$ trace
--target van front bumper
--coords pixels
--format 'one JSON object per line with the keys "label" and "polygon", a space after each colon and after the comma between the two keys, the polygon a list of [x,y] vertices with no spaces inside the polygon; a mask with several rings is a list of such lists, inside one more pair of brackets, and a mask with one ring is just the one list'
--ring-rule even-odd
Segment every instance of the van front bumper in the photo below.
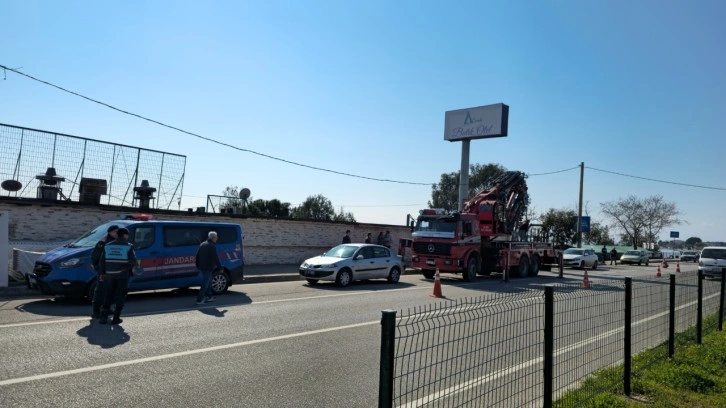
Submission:
{"label": "van front bumper", "polygon": [[32,273],[27,275],[27,283],[30,288],[38,290],[43,294],[50,295],[62,295],[74,297],[82,297],[85,293],[88,283],[83,281],[55,280],[46,280]]}

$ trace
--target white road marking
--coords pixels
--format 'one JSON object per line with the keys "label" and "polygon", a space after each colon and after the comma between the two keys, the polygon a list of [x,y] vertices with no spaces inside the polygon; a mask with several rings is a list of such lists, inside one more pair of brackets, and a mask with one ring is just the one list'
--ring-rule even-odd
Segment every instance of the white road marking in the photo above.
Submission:
{"label": "white road marking", "polygon": [[241,342],[186,351],[112,363],[70,370],[54,372],[50,373],[18,378],[4,380],[0,381],[0,386],[4,386],[66,376],[132,365],[169,359],[186,356],[252,345],[318,334],[362,327],[376,324],[380,324],[380,320],[377,320],[368,322],[329,328],[297,333]]}
{"label": "white road marking", "polygon": [[[124,314],[124,318],[135,316],[145,316],[159,314],[175,313],[188,311],[201,310],[222,307],[242,306],[246,307],[266,304],[292,302],[317,299],[351,296],[357,296],[371,294],[382,294],[399,291],[430,290],[428,287],[415,287],[413,288],[408,288],[385,290],[370,290],[347,293],[342,293],[326,295],[285,299],[280,299],[261,301],[254,301],[250,303],[240,305],[238,304],[226,304],[222,303],[208,306],[182,308],[176,309],[168,309],[142,313],[130,313]],[[0,329],[9,328],[50,324],[84,321],[90,320],[90,317],[73,318],[52,320],[43,320],[31,322],[0,324]]]}

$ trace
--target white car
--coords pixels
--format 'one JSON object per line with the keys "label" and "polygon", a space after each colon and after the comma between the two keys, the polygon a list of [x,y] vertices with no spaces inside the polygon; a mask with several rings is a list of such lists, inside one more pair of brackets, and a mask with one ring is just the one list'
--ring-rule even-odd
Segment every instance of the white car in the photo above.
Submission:
{"label": "white car", "polygon": [[570,248],[563,251],[563,266],[571,266],[577,268],[586,268],[597,269],[598,263],[598,256],[592,249]]}
{"label": "white car", "polygon": [[621,265],[630,264],[635,264],[640,265],[644,263],[648,267],[650,258],[648,253],[643,250],[628,250],[620,257],[619,261]]}
{"label": "white car", "polygon": [[706,276],[716,277],[720,277],[723,268],[726,268],[726,247],[705,247],[701,252],[699,260],[699,265],[698,269]]}
{"label": "white car", "polygon": [[342,244],[331,249],[322,255],[305,260],[301,265],[299,269],[300,276],[306,279],[309,284],[313,285],[321,281],[333,281],[339,286],[344,287],[357,280],[384,278],[393,283],[397,283],[403,270],[403,261],[401,256],[393,253],[384,246],[368,244]]}

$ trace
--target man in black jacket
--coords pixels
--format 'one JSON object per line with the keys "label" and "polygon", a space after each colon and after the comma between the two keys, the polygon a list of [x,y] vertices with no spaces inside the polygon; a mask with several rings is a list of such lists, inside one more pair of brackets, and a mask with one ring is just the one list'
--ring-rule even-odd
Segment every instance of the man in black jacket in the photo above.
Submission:
{"label": "man in black jacket", "polygon": [[210,231],[208,234],[208,239],[200,245],[196,255],[196,266],[202,273],[202,282],[196,303],[199,305],[216,300],[212,295],[211,281],[213,272],[217,269],[221,268],[221,264],[216,249],[216,243],[218,238],[216,232]]}
{"label": "man in black jacket", "polygon": [[97,279],[96,286],[92,294],[92,318],[100,318],[100,310],[104,302],[106,289],[105,282],[100,279],[100,273],[101,267],[100,263],[104,249],[105,244],[115,240],[117,237],[117,231],[119,227],[116,225],[111,225],[107,230],[107,234],[105,238],[97,243],[92,253],[91,259],[93,267],[97,274]]}

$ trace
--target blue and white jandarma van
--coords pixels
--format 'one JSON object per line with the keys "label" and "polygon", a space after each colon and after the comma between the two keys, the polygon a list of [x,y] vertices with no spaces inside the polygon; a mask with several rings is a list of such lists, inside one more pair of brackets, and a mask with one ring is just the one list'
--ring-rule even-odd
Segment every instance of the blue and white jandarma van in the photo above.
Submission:
{"label": "blue and white jandarma van", "polygon": [[69,244],[52,250],[37,260],[33,270],[27,277],[29,286],[47,294],[56,294],[74,297],[90,296],[95,288],[97,275],[91,264],[91,254],[97,242],[105,238],[109,226],[115,225],[129,229],[129,241],[134,245],[136,256],[140,263],[129,283],[129,291],[137,291],[182,288],[200,286],[202,277],[195,265],[195,256],[200,243],[206,240],[210,231],[216,231],[218,235],[216,246],[222,269],[214,272],[212,279],[212,289],[214,294],[225,292],[231,284],[241,282],[244,274],[243,239],[241,227],[237,224],[194,222],[153,221],[147,216],[140,220],[126,220],[112,221],[101,225]]}

